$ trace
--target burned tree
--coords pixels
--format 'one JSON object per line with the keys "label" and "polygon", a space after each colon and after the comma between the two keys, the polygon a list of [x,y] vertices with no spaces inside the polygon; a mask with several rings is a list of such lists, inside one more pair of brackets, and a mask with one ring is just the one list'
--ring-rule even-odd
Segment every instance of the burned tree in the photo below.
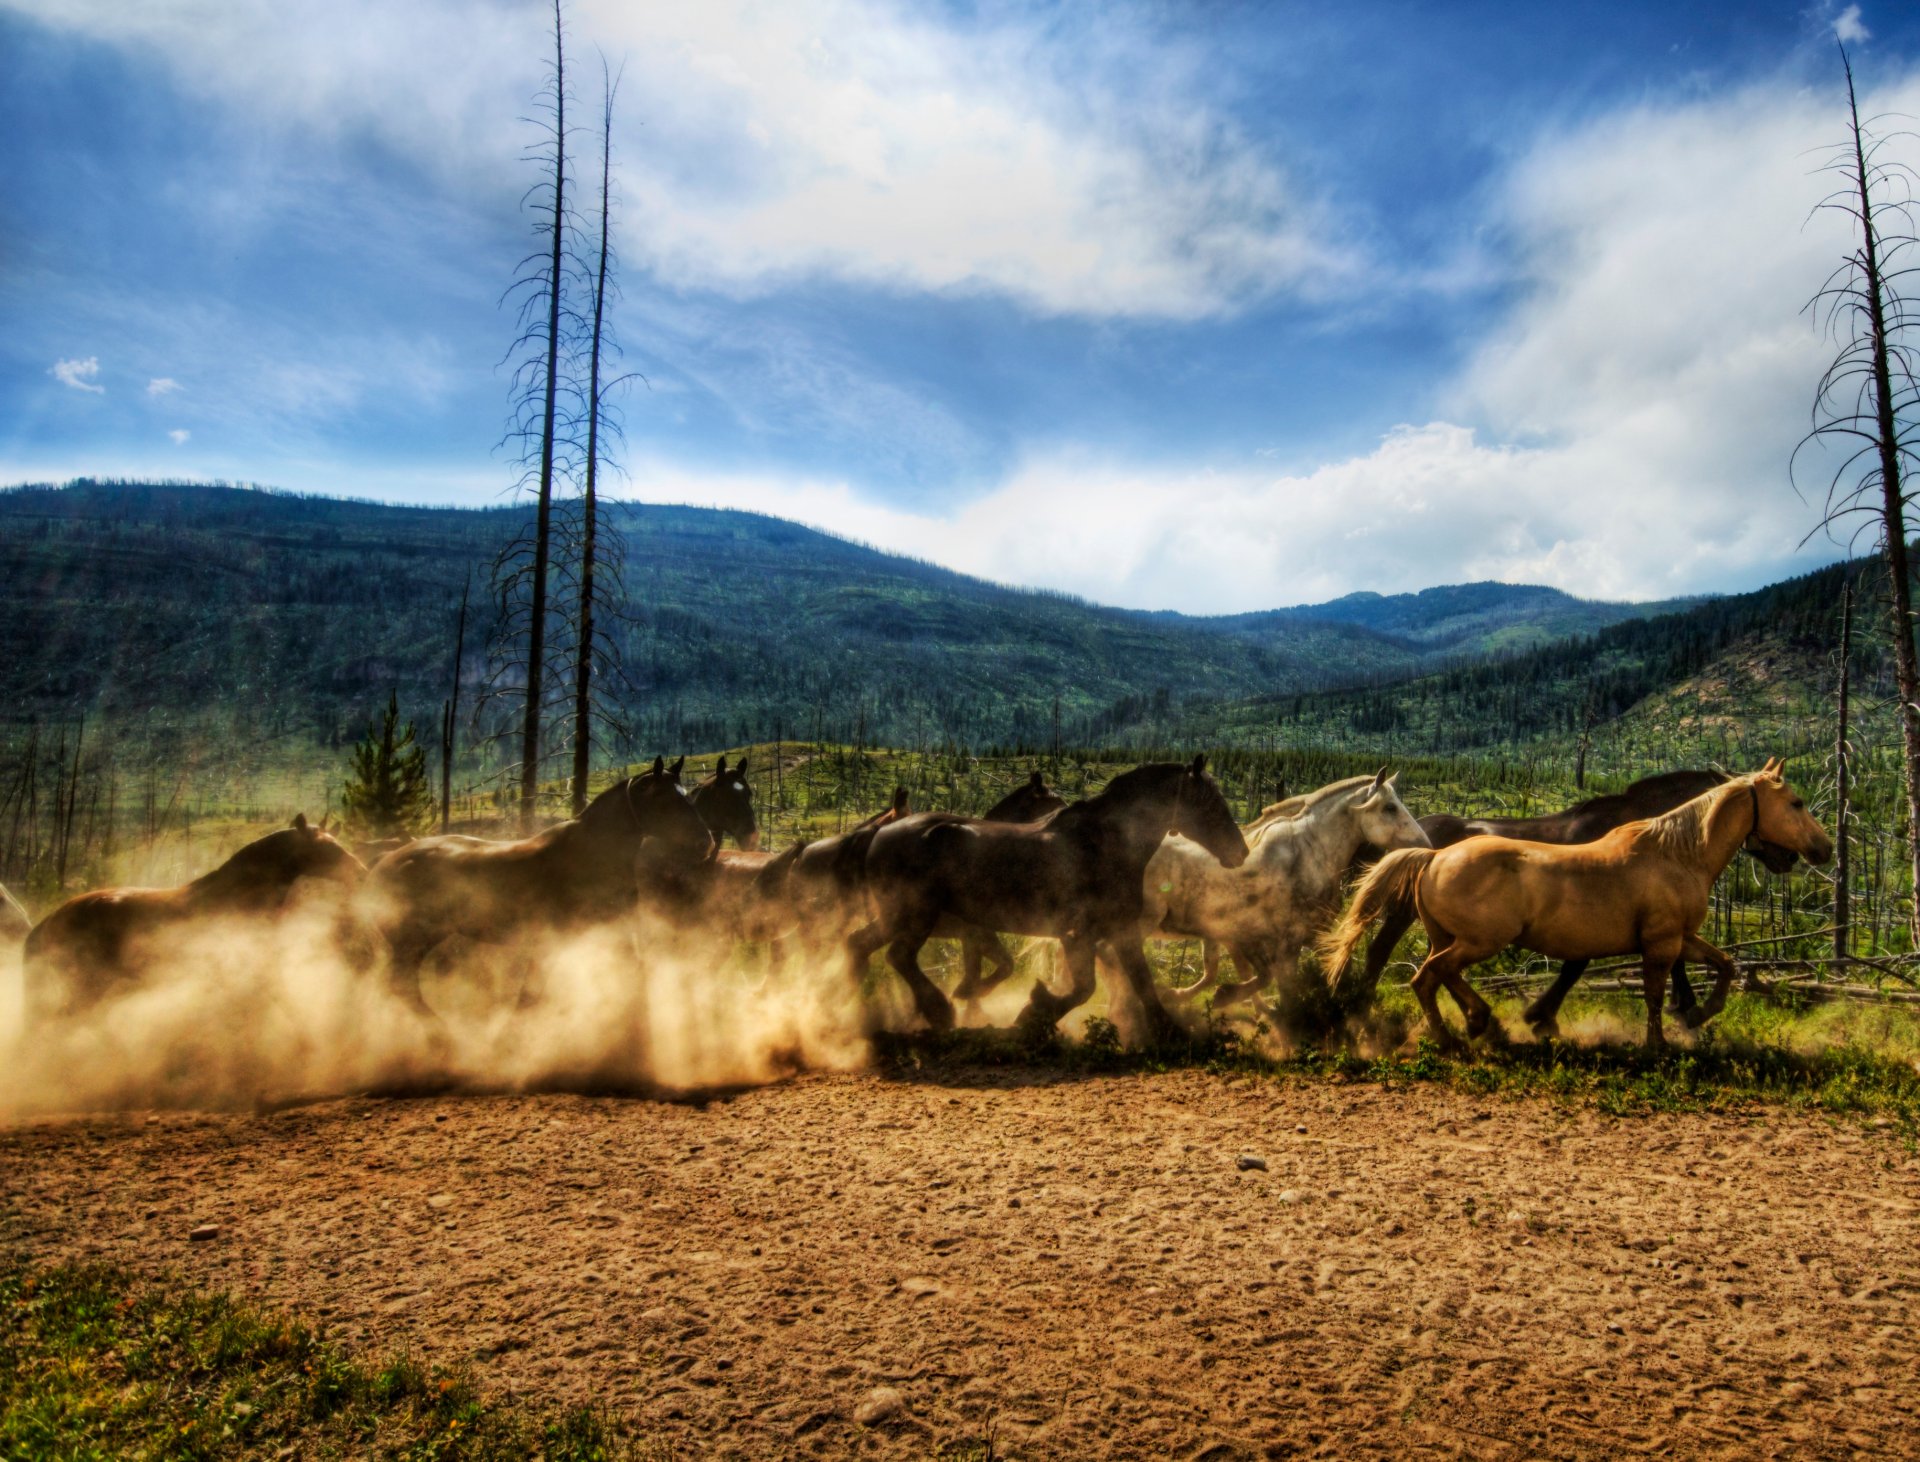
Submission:
{"label": "burned tree", "polygon": [[1823,169],[1840,178],[1840,186],[1818,206],[1850,219],[1854,246],[1811,301],[1839,350],[1816,388],[1813,426],[1795,453],[1824,448],[1839,459],[1827,481],[1822,524],[1830,530],[1845,523],[1852,539],[1871,537],[1884,557],[1907,808],[1907,843],[1915,897],[1908,910],[1909,930],[1920,943],[1920,661],[1916,661],[1906,481],[1915,459],[1914,410],[1919,397],[1912,353],[1916,306],[1902,290],[1916,266],[1904,262],[1915,242],[1911,169],[1887,156],[1888,145],[1906,133],[1880,130],[1877,118],[1862,122],[1851,64],[1842,48],[1849,109],[1847,133]]}

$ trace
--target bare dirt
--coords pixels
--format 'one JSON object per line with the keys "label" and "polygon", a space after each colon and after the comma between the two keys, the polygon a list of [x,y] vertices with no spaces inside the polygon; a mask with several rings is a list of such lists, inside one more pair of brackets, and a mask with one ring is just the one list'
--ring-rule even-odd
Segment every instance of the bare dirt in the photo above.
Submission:
{"label": "bare dirt", "polygon": [[972,1072],[911,1081],[875,1075],[807,1077],[699,1105],[557,1095],[334,1101],[263,1116],[154,1115],[26,1125],[0,1131],[0,1221],[8,1247],[42,1259],[94,1256],[179,1273],[317,1317],[349,1344],[473,1361],[485,1385],[555,1398],[604,1400],[685,1457],[941,1457],[994,1438],[997,1457],[1582,1456],[1648,1451],[1691,1457],[1920,1456],[1920,1165],[1891,1136],[1800,1116],[1615,1118],[1439,1089],[1214,1078],[1197,1072],[1078,1079],[1036,1072]]}

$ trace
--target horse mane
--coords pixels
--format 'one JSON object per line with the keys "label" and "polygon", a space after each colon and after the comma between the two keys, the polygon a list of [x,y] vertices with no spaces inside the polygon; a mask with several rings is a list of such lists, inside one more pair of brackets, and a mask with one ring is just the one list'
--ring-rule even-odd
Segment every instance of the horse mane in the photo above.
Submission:
{"label": "horse mane", "polygon": [[1342,795],[1363,784],[1371,784],[1374,780],[1373,776],[1363,775],[1328,784],[1311,792],[1297,795],[1263,808],[1259,815],[1244,830],[1248,835],[1260,832],[1277,822],[1296,819],[1317,803]]}
{"label": "horse mane", "polygon": [[1708,822],[1723,801],[1754,785],[1757,777],[1749,775],[1729,778],[1669,812],[1647,820],[1645,835],[1662,851],[1674,854],[1696,853],[1705,842]]}

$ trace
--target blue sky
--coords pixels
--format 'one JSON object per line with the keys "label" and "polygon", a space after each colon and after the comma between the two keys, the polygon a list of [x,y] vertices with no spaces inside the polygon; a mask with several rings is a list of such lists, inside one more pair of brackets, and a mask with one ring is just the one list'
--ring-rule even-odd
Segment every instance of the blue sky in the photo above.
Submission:
{"label": "blue sky", "polygon": [[[625,396],[627,493],[769,510],[991,576],[1143,607],[1221,612],[1494,576],[1625,598],[1745,587],[1834,554],[1786,476],[1824,348],[1801,309],[1845,239],[1807,211],[1823,192],[1807,150],[1837,135],[1836,24],[1851,40],[1871,105],[1920,114],[1920,15],[1907,6],[1686,5],[888,4],[880,0],[717,0],[698,6],[578,0],[567,11],[584,115],[598,89],[596,47],[627,67],[616,138],[623,287],[617,330],[647,383]],[[511,320],[498,301],[528,240],[521,152],[544,51],[539,5],[0,0],[0,121],[18,141],[1,160],[0,482],[108,474],[214,477],[419,502],[497,502],[516,474],[502,452]]]}

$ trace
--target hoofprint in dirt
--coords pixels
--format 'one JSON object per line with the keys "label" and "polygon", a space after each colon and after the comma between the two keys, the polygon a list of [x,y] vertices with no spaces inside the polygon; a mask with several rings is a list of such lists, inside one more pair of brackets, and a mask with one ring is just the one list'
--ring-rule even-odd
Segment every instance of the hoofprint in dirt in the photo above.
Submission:
{"label": "hoofprint in dirt", "polygon": [[991,1070],[912,1081],[872,1075],[807,1077],[699,1105],[552,1095],[334,1102],[262,1116],[138,1116],[22,1126],[0,1133],[0,1215],[6,1248],[39,1260],[97,1256],[242,1292],[320,1319],[347,1342],[476,1362],[483,1385],[607,1403],[683,1455],[929,1457],[994,1439],[999,1457],[1353,1455],[1587,1456],[1648,1448],[1686,1456],[1920,1455],[1920,1165],[1890,1137],[1801,1115],[1612,1117],[1529,1101],[1477,1100],[1452,1090],[1166,1074],[1084,1077]]}

